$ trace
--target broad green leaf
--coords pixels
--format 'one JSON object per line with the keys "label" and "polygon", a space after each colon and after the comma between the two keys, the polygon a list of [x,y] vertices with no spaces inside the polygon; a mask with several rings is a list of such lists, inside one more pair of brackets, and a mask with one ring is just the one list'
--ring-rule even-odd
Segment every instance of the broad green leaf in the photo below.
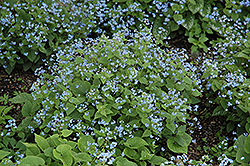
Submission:
{"label": "broad green leaf", "polygon": [[236,161],[240,163],[248,163],[250,160],[250,155],[247,153],[246,152],[244,149],[246,138],[243,134],[241,135],[237,138],[237,140],[235,144],[237,146]]}
{"label": "broad green leaf", "polygon": [[202,36],[200,38],[199,36],[199,41],[203,43],[207,41],[208,40],[209,40],[204,33],[200,35]]}
{"label": "broad green leaf", "polygon": [[195,0],[189,0],[187,1],[194,5],[196,5],[196,4]]}
{"label": "broad green leaf", "polygon": [[1,160],[5,157],[9,155],[11,152],[6,151],[2,150],[0,150],[0,160]]}
{"label": "broad green leaf", "polygon": [[93,138],[90,136],[83,135],[83,137],[82,135],[78,141],[78,147],[81,152],[87,152],[91,151],[89,152],[94,152],[95,148],[93,144],[95,142]]}
{"label": "broad green leaf", "polygon": [[188,30],[190,30],[192,27],[194,23],[195,17],[191,12],[188,12],[185,18],[184,17],[185,23],[184,21],[181,25]]}
{"label": "broad green leaf", "polygon": [[153,155],[153,156],[149,162],[156,165],[159,165],[165,162],[166,161],[168,160],[160,156]]}
{"label": "broad green leaf", "polygon": [[211,8],[212,10],[211,4],[207,1],[204,2],[204,7],[199,11],[201,16],[204,17],[209,14],[211,13]]}
{"label": "broad green leaf", "polygon": [[19,165],[20,166],[41,166],[45,165],[45,162],[43,158],[35,156],[28,156],[24,158]]}
{"label": "broad green leaf", "polygon": [[108,64],[108,60],[107,57],[100,57],[102,58],[98,59],[98,62],[106,66]]}
{"label": "broad green leaf", "polygon": [[124,152],[125,155],[131,159],[138,160],[140,156],[138,152],[134,150],[129,148],[125,148],[123,152]]}
{"label": "broad green leaf", "polygon": [[190,84],[188,85],[192,85],[192,80],[188,77],[184,77],[183,79],[185,83]]}
{"label": "broad green leaf", "polygon": [[133,149],[136,149],[143,146],[148,145],[148,143],[143,139],[139,137],[132,137],[134,138],[129,138],[124,144],[124,145]]}
{"label": "broad green leaf", "polygon": [[142,136],[143,137],[149,137],[150,136],[152,132],[148,129],[146,130],[145,130]]}
{"label": "broad green leaf", "polygon": [[75,96],[79,96],[77,95],[79,94],[83,96],[85,96],[86,92],[90,89],[91,85],[89,82],[85,81],[75,81],[70,87],[70,91],[71,89]]}
{"label": "broad green leaf", "polygon": [[66,109],[66,114],[69,115],[75,110],[75,105],[71,104],[68,102],[67,102],[65,106],[65,107],[67,110]]}
{"label": "broad green leaf", "polygon": [[153,157],[153,153],[152,155],[148,149],[146,150],[142,150],[141,153],[140,157],[141,155],[140,160],[149,160]]}
{"label": "broad green leaf", "polygon": [[184,147],[189,145],[191,143],[192,137],[187,134],[188,133],[184,133],[182,134],[177,134],[174,138],[174,139],[179,145]]}
{"label": "broad green leaf", "polygon": [[75,155],[73,156],[75,157],[77,161],[89,162],[93,161],[92,160],[91,156],[87,153],[78,153]]}
{"label": "broad green leaf", "polygon": [[38,145],[42,151],[43,151],[51,146],[49,144],[46,140],[46,139],[39,135],[35,134],[35,141]]}
{"label": "broad green leaf", "polygon": [[65,129],[63,130],[62,131],[62,135],[63,137],[67,137],[71,135],[73,132],[74,131]]}
{"label": "broad green leaf", "polygon": [[32,103],[33,99],[32,95],[24,92],[24,93],[19,94],[11,99],[10,101],[13,103],[23,103],[27,101],[31,101]]}
{"label": "broad green leaf", "polygon": [[127,158],[123,158],[119,160],[116,162],[116,165],[119,166],[139,166],[137,164],[131,161],[130,162]]}
{"label": "broad green leaf", "polygon": [[212,116],[214,116],[225,115],[226,113],[226,112],[223,108],[222,106],[217,106],[213,112]]}
{"label": "broad green leaf", "polygon": [[71,149],[72,149],[70,145],[64,144],[59,145],[56,149],[53,150],[53,154],[55,157],[56,158],[62,161],[64,166],[68,166],[72,165],[73,161],[73,157],[71,153]]}
{"label": "broad green leaf", "polygon": [[30,101],[26,101],[22,108],[22,115],[25,117],[27,117],[32,114],[33,110],[33,105]]}
{"label": "broad green leaf", "polygon": [[188,9],[194,14],[201,10],[203,8],[204,4],[204,0],[196,0],[196,4],[188,3]]}
{"label": "broad green leaf", "polygon": [[173,22],[169,22],[171,30],[171,31],[175,31],[179,29],[179,26],[176,22],[172,21]]}
{"label": "broad green leaf", "polygon": [[244,148],[245,152],[249,154],[250,154],[250,136],[249,134],[245,140],[245,143],[244,146],[245,144]]}
{"label": "broad green leaf", "polygon": [[193,96],[198,97],[196,96],[201,96],[202,94],[203,93],[199,92],[196,88],[192,93]]}
{"label": "broad green leaf", "polygon": [[40,152],[40,151],[36,144],[23,143],[26,147],[26,155],[29,156],[35,156],[41,153]]}
{"label": "broad green leaf", "polygon": [[82,57],[77,56],[76,59],[76,64],[79,64],[83,62],[83,61]]}
{"label": "broad green leaf", "polygon": [[148,82],[146,78],[142,77],[139,79],[140,84],[141,83],[144,84],[148,84]]}
{"label": "broad green leaf", "polygon": [[167,123],[166,126],[168,129],[172,131],[172,133],[174,133],[176,128],[176,126],[172,123]]}
{"label": "broad green leaf", "polygon": [[168,139],[167,141],[167,145],[169,149],[175,153],[187,153],[188,149],[188,147],[186,146],[180,146],[176,141],[175,143],[174,139]]}

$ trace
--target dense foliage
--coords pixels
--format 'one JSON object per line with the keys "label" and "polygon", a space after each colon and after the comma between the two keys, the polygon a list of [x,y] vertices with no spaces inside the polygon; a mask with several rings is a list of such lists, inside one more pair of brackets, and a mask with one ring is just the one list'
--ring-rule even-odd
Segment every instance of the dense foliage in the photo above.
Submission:
{"label": "dense foliage", "polygon": [[[201,165],[207,163],[213,165],[213,161],[209,159],[209,155],[215,155],[222,165],[248,165],[250,161],[250,103],[249,52],[250,2],[246,1],[212,1],[194,0],[168,1],[144,0],[136,1],[130,0],[96,1],[59,1],[47,0],[43,2],[32,0],[12,0],[8,2],[1,2],[0,42],[0,62],[9,74],[17,64],[21,64],[25,70],[32,68],[39,77],[31,89],[31,94],[21,93],[10,99],[6,96],[0,97],[5,105],[0,107],[0,124],[2,124],[0,143],[0,165],[10,165],[14,164],[25,165],[133,165],[145,166],[150,165],[176,165],[180,164]],[[235,144],[231,147],[226,147],[228,138],[222,137],[221,143],[208,152],[208,158],[198,161],[192,161],[181,155],[181,162],[173,157],[179,154],[187,154],[189,145],[193,140],[189,134],[190,120],[188,112],[195,112],[205,105],[204,110],[208,116],[226,116],[225,129],[228,133],[232,132],[235,136]],[[179,35],[185,35],[192,45],[191,52],[200,55],[191,61],[187,50],[183,48],[168,48],[168,40]],[[6,107],[8,102],[22,104],[21,113],[14,116],[8,114],[10,107]]]}

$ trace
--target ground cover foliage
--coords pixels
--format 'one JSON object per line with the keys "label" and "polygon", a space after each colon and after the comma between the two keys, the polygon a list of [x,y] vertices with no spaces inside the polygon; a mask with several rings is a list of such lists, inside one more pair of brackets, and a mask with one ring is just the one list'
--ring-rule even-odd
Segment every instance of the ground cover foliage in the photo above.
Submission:
{"label": "ground cover foliage", "polygon": [[[7,73],[11,73],[16,66],[21,65],[24,70],[33,69],[38,78],[30,89],[31,93],[17,93],[15,97],[2,96],[1,100],[4,104],[0,108],[1,137],[0,142],[0,165],[115,165],[119,166],[128,165],[203,165],[207,164],[234,165],[249,165],[250,159],[250,118],[249,114],[250,108],[249,52],[250,1],[207,1],[199,0],[165,1],[147,0],[79,1],[59,1],[47,0],[42,2],[34,0],[12,1],[6,2],[1,2],[0,42],[0,61]],[[232,138],[221,137],[221,143],[210,149],[200,149],[207,151],[208,155],[197,161],[188,159],[185,155],[191,142],[195,142],[190,135],[190,130],[197,120],[190,118],[189,113],[197,114],[201,106],[207,116],[223,116],[227,118],[223,125],[226,132],[235,134],[233,146],[228,146],[227,141]],[[186,35],[192,46],[189,51],[183,48],[168,48],[168,40],[179,35]],[[15,116],[8,113],[11,108],[7,106],[9,102],[23,105],[21,112]],[[216,161],[210,159],[215,157]],[[179,157],[175,158],[178,153]]]}

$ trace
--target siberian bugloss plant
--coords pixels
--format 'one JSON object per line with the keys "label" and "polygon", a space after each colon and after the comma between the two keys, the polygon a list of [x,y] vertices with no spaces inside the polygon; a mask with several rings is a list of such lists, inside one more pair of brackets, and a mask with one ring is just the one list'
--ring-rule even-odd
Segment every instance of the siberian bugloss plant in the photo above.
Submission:
{"label": "siberian bugloss plant", "polygon": [[[187,55],[183,52],[178,53],[172,50],[164,51],[154,45],[151,40],[152,34],[145,30],[142,32],[138,33],[130,40],[126,40],[122,34],[115,34],[114,39],[109,39],[104,36],[94,41],[89,44],[79,41],[64,50],[57,53],[56,58],[57,63],[52,66],[48,66],[47,71],[42,68],[37,70],[36,73],[41,75],[40,79],[32,86],[34,102],[39,101],[42,105],[41,109],[32,117],[37,124],[33,128],[39,127],[43,134],[46,138],[49,133],[60,134],[66,131],[71,134],[67,141],[78,141],[77,148],[70,145],[66,147],[72,149],[72,153],[68,154],[71,162],[82,162],[75,159],[75,153],[81,152],[87,156],[88,160],[87,164],[112,164],[121,165],[125,164],[140,165],[146,165],[150,163],[156,165],[167,163],[169,156],[168,152],[183,153],[187,153],[188,147],[192,139],[186,132],[187,109],[193,109],[188,105],[198,102],[197,96],[201,96],[199,84],[195,70],[190,64],[186,63]],[[47,147],[54,151],[50,161],[58,162],[60,160],[64,163],[60,158],[56,157],[58,152],[66,155],[66,149],[61,149],[62,145],[41,147],[44,142],[37,142],[38,146],[34,145],[38,150],[39,148],[45,153]],[[160,144],[164,139],[166,144]],[[31,145],[25,143],[28,149]],[[34,155],[39,157],[38,153]],[[86,164],[86,161],[81,163]]]}
{"label": "siberian bugloss plant", "polygon": [[[21,65],[25,71],[31,68],[34,70],[42,64],[42,59],[46,59],[49,60],[51,55],[57,51],[64,48],[65,44],[70,42],[78,38],[85,38],[89,32],[86,28],[93,23],[87,23],[86,15],[83,10],[81,4],[73,4],[73,2],[65,3],[58,2],[54,0],[48,0],[41,2],[40,1],[26,0],[19,1],[17,0],[1,2],[0,9],[1,9],[0,22],[0,63],[5,69],[7,73],[11,73],[17,64]],[[91,19],[91,16],[87,17]]]}

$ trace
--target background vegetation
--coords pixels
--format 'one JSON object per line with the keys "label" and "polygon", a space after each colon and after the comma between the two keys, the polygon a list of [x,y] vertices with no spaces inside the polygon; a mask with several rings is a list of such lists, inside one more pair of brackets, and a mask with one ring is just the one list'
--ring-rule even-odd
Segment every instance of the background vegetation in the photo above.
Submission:
{"label": "background vegetation", "polygon": [[[1,96],[0,117],[0,155],[1,165],[115,165],[119,166],[128,165],[134,166],[159,165],[249,165],[250,159],[250,85],[249,74],[250,34],[249,30],[250,12],[250,1],[184,0],[165,1],[161,0],[101,0],[87,1],[77,0],[67,1],[47,0],[43,1],[33,0],[11,0],[7,2],[0,1],[0,62],[5,72],[10,75],[15,68],[22,67],[24,71],[33,70],[37,79],[27,93],[16,92],[15,97]],[[198,146],[208,154],[196,160],[187,157],[190,151],[189,145],[196,142],[196,137],[192,133],[197,128],[202,129],[197,118],[204,120],[210,116],[219,116],[225,119],[217,136],[220,142],[212,147]],[[190,48],[173,48],[169,43],[181,36],[186,36]],[[13,105],[21,105],[21,111],[11,112]]]}

